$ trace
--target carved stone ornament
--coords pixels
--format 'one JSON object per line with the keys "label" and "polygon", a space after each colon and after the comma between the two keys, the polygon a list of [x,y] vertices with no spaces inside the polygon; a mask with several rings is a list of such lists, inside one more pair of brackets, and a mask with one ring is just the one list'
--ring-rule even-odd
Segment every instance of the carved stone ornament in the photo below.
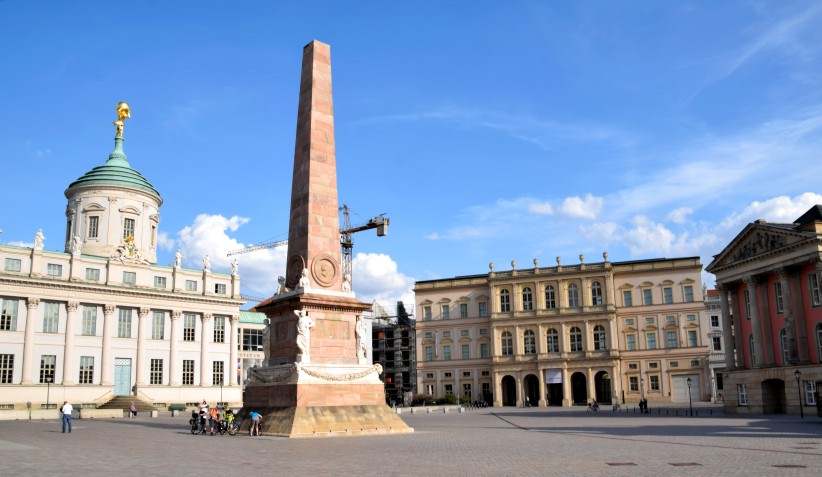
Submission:
{"label": "carved stone ornament", "polygon": [[107,304],[103,306],[104,313],[105,315],[109,315],[113,314],[116,309],[116,306],[112,304]]}
{"label": "carved stone ornament", "polygon": [[301,310],[295,310],[294,313],[298,316],[296,343],[299,353],[297,357],[297,362],[306,364],[310,362],[310,338],[311,330],[314,325],[314,321],[308,314],[308,312]]}
{"label": "carved stone ornament", "polygon": [[731,258],[732,262],[742,261],[753,257],[762,254],[782,248],[787,245],[787,237],[782,235],[765,231],[757,231],[736,248]]}
{"label": "carved stone ornament", "polygon": [[79,306],[79,302],[77,301],[68,301],[66,306],[68,312],[73,312],[77,310]]}
{"label": "carved stone ornament", "polygon": [[120,246],[118,246],[113,257],[111,257],[123,263],[149,264],[149,261],[142,257],[141,250],[135,245],[133,235],[128,235]]}
{"label": "carved stone ornament", "polygon": [[26,299],[27,303],[27,307],[31,309],[33,308],[37,308],[39,306],[40,300],[39,298],[31,297],[30,297]]}
{"label": "carved stone ornament", "polygon": [[41,251],[43,250],[45,237],[43,233],[42,229],[38,229],[35,234],[34,238],[34,242],[33,246],[34,250]]}
{"label": "carved stone ornament", "polygon": [[357,357],[359,364],[368,364],[368,345],[371,341],[371,337],[368,332],[368,327],[364,317],[359,316],[357,319],[355,328]]}
{"label": "carved stone ornament", "polygon": [[380,364],[374,364],[365,370],[342,374],[327,373],[310,367],[302,366],[298,366],[298,370],[314,378],[334,382],[345,382],[358,380],[370,375],[375,374],[379,375],[383,369]]}
{"label": "carved stone ornament", "polygon": [[335,260],[330,256],[326,255],[322,255],[313,260],[311,271],[314,282],[324,287],[330,287],[334,282],[338,273],[338,267]]}

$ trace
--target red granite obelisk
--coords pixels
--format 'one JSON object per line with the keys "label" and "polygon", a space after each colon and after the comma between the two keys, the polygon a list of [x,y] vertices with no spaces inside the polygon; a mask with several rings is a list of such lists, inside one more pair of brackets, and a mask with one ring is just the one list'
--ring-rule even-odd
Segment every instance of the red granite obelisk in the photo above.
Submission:
{"label": "red granite obelisk", "polygon": [[263,433],[293,437],[317,436],[360,433],[392,433],[413,431],[384,402],[384,384],[379,379],[380,367],[367,362],[366,346],[370,346],[371,337],[361,321],[361,314],[370,309],[370,304],[360,302],[343,282],[349,278],[342,276],[331,77],[330,46],[315,40],[304,47],[303,54],[292,182],[288,253],[285,283],[275,295],[256,306],[255,310],[265,313],[270,320],[265,366],[253,369],[244,393],[244,411],[256,410],[264,415]]}

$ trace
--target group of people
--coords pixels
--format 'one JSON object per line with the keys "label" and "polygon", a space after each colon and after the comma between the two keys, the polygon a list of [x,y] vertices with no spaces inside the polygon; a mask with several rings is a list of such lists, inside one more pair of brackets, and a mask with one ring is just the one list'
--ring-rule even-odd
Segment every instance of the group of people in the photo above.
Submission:
{"label": "group of people", "polygon": [[638,406],[639,406],[640,413],[644,414],[649,412],[648,409],[648,400],[643,397],[639,402]]}
{"label": "group of people", "polygon": [[198,433],[203,435],[207,434],[214,435],[219,432],[221,428],[230,429],[234,425],[235,415],[231,409],[224,409],[220,406],[215,406],[209,407],[205,399],[200,406],[198,411],[192,411],[192,418],[197,420],[198,424]]}
{"label": "group of people", "polygon": [[595,398],[593,399],[589,402],[588,409],[589,410],[595,413],[599,411],[599,405]]}

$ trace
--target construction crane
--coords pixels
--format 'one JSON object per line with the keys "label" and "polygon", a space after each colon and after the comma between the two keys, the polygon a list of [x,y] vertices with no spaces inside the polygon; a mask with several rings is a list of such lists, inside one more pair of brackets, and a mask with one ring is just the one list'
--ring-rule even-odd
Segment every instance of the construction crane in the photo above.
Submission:
{"label": "construction crane", "polygon": [[257,250],[275,248],[279,246],[287,244],[289,242],[286,240],[279,240],[275,241],[267,241],[249,245],[240,249],[237,249],[227,252],[226,255],[229,256],[247,253],[252,252]]}

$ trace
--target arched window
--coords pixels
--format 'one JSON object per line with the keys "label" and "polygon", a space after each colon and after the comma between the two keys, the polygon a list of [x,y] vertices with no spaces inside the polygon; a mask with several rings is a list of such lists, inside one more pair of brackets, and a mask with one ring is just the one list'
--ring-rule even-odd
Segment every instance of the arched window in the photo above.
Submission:
{"label": "arched window", "polygon": [[605,328],[601,325],[596,325],[593,331],[594,349],[600,351],[606,350],[606,335]]}
{"label": "arched window", "polygon": [[582,333],[579,327],[572,327],[570,330],[570,348],[571,352],[579,352],[583,350],[582,345]]}
{"label": "arched window", "polygon": [[822,323],[818,323],[816,327],[816,336],[818,356],[820,362],[822,362]]}
{"label": "arched window", "polygon": [[558,333],[556,329],[551,328],[547,332],[547,349],[549,353],[559,353],[559,337]]}
{"label": "arched window", "polygon": [[602,305],[603,301],[602,294],[602,288],[599,281],[593,281],[591,287],[592,305],[596,306],[597,305]]}
{"label": "arched window", "polygon": [[510,296],[510,292],[506,289],[500,289],[500,312],[506,313],[511,311]]}
{"label": "arched window", "polygon": [[756,358],[754,344],[754,339],[752,334],[750,335],[749,336],[749,345],[750,365],[752,369],[756,364],[757,363]]}
{"label": "arched window", "polygon": [[555,290],[553,285],[547,285],[545,288],[545,301],[547,309],[556,309],[556,297]]}
{"label": "arched window", "polygon": [[501,350],[503,356],[509,356],[513,355],[513,338],[511,332],[507,331],[504,331],[501,336]]}
{"label": "arched window", "polygon": [[783,328],[780,332],[779,337],[780,335],[780,343],[782,354],[782,364],[787,365],[790,360],[789,344],[788,342],[786,329]]}
{"label": "arched window", "polygon": [[572,308],[579,308],[579,292],[578,287],[575,283],[571,283],[568,287],[568,306]]}
{"label": "arched window", "polygon": [[535,334],[533,330],[525,330],[523,334],[524,352],[526,354],[536,354],[536,339]]}
{"label": "arched window", "polygon": [[533,296],[532,291],[530,287],[524,287],[522,291],[522,296],[523,310],[528,311],[533,310]]}

